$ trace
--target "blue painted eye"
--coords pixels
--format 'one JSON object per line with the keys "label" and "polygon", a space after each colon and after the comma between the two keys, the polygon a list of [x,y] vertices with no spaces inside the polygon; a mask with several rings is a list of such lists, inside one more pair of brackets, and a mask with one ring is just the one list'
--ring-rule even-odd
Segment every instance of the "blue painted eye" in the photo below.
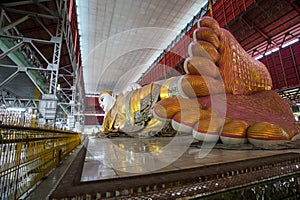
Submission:
{"label": "blue painted eye", "polygon": [[102,103],[104,99],[104,97],[101,97],[100,100]]}

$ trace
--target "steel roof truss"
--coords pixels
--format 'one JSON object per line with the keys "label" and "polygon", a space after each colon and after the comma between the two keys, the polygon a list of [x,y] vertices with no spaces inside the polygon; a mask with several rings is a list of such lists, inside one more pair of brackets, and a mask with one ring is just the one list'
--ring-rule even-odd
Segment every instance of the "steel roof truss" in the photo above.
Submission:
{"label": "steel roof truss", "polygon": [[57,19],[60,18],[56,15],[50,15],[42,14],[35,12],[31,12],[23,10],[16,9],[12,8],[2,7],[4,9],[9,12],[15,13],[28,15],[32,17],[36,16],[39,17],[49,19]]}
{"label": "steel roof truss", "polygon": [[72,86],[72,84],[66,79],[64,75],[60,75],[58,76],[62,78],[66,81],[64,82],[68,82],[67,83],[71,88]]}
{"label": "steel roof truss", "polygon": [[49,35],[52,39],[53,35],[49,30],[43,23],[44,22],[40,22],[42,21],[37,17],[35,17],[35,19],[40,25]]}
{"label": "steel roof truss", "polygon": [[51,15],[53,16],[57,16],[57,12],[56,14],[53,10],[51,10],[47,7],[39,2],[35,2],[36,5],[43,9]]}
{"label": "steel roof truss", "polygon": [[67,102],[66,100],[65,104],[66,103],[70,102],[71,100],[70,95],[69,95],[65,93],[66,89],[61,88],[63,89],[60,91],[62,94],[66,99],[67,100],[69,101]]}
{"label": "steel roof truss", "polygon": [[68,65],[66,66],[60,66],[60,70],[61,70],[67,73],[68,74],[73,76],[73,72],[69,71],[71,70],[66,69],[72,65]]}
{"label": "steel roof truss", "polygon": [[35,42],[40,43],[49,44],[53,44],[58,43],[59,38],[58,40],[56,37],[52,37],[51,40],[47,40],[32,38],[30,38],[19,36],[6,35],[0,34],[0,37],[8,38],[16,40],[22,40],[27,43]]}
{"label": "steel roof truss", "polygon": [[11,7],[25,5],[32,4],[36,2],[38,3],[41,2],[46,2],[51,0],[25,0],[23,1],[18,1],[6,3],[2,4],[6,7]]}
{"label": "steel roof truss", "polygon": [[8,77],[0,83],[0,88],[4,86],[4,85],[10,81],[18,74],[19,70],[18,70],[14,72]]}
{"label": "steel roof truss", "polygon": [[1,54],[0,57],[0,61],[2,59],[10,53],[14,51],[23,45],[23,41],[18,41],[18,43],[13,46],[9,49]]}
{"label": "steel roof truss", "polygon": [[62,20],[58,20],[58,22],[56,32],[56,37],[55,37],[57,41],[54,46],[53,58],[52,62],[52,66],[54,70],[51,73],[50,86],[49,93],[52,94],[56,94],[56,89],[58,77],[59,67],[60,58],[62,43],[63,34],[66,15],[67,15],[66,10],[66,2],[64,2],[60,1],[60,5],[59,3],[61,9],[58,9],[59,11],[62,16]]}
{"label": "steel roof truss", "polygon": [[73,40],[72,36],[71,27],[66,15],[66,21],[65,25],[66,25],[64,30],[64,34],[66,41],[67,50],[68,50],[71,63],[73,70],[74,71],[76,71],[77,66],[76,68],[77,63],[76,65],[77,62],[75,53],[74,48]]}
{"label": "steel roof truss", "polygon": [[29,19],[29,15],[27,15],[19,19],[14,22],[10,23],[10,24],[4,27],[2,27],[2,31],[5,32],[6,32],[11,29],[16,27],[18,25]]}
{"label": "steel roof truss", "polygon": [[29,77],[33,84],[37,87],[41,94],[44,94],[44,92],[41,88],[37,83],[33,77],[27,72],[29,71],[26,71],[27,76]]}
{"label": "steel roof truss", "polygon": [[21,66],[13,65],[9,65],[1,64],[0,62],[0,67],[15,68],[20,68],[20,71],[35,70],[43,72],[48,71],[52,71],[52,69],[40,68],[33,67]]}
{"label": "steel roof truss", "polygon": [[[32,82],[38,89],[42,95],[49,94],[60,96],[59,100],[59,104],[63,111],[68,115],[74,115],[75,110],[81,106],[83,106],[81,101],[78,105],[75,103],[77,82],[76,78],[77,70],[77,61],[75,53],[71,28],[67,13],[67,1],[63,0],[55,0],[56,8],[55,10],[47,8],[45,4],[41,4],[42,1],[34,0],[36,1],[20,1],[18,2],[1,4],[0,29],[5,31],[5,33],[0,33],[0,37],[8,38],[17,41],[17,43],[0,55],[1,57],[5,57],[9,53],[19,49],[28,57],[28,61],[32,64],[28,66],[19,66],[0,64],[0,66],[16,68],[17,70],[1,84],[3,85],[15,77],[18,72],[25,72]],[[50,40],[24,37],[15,26],[24,22],[29,19],[33,19],[51,38]],[[71,63],[70,65],[59,67],[63,41],[65,41]],[[39,50],[39,45],[37,43],[53,45],[52,61],[49,60],[49,55],[43,54],[43,51]],[[28,4],[32,4],[39,7],[44,10],[50,15],[38,12],[26,11],[25,7],[12,8],[15,6],[26,5]],[[32,70],[38,71],[50,86],[48,90],[37,84],[40,82],[39,77],[36,77]],[[50,28],[42,19],[47,19],[53,20],[57,23],[56,32],[54,35]],[[62,77],[65,82],[67,82],[67,88],[62,88],[57,95],[57,83],[59,77]],[[18,19],[10,20],[7,13],[26,15]],[[73,82],[71,82],[69,77],[73,77]],[[38,60],[42,59],[44,65]],[[69,68],[71,65],[73,72]],[[23,105],[29,105],[29,102]],[[83,100],[82,98],[78,98],[79,100]]]}
{"label": "steel roof truss", "polygon": [[31,99],[20,99],[16,97],[11,97],[9,98],[0,96],[2,104],[3,102],[6,108],[12,107],[23,108],[38,108],[38,106],[39,100]]}
{"label": "steel roof truss", "polygon": [[31,45],[42,58],[48,65],[48,66],[52,66],[51,65],[45,57],[39,50],[36,46],[37,45],[34,45],[31,41],[30,43]]}

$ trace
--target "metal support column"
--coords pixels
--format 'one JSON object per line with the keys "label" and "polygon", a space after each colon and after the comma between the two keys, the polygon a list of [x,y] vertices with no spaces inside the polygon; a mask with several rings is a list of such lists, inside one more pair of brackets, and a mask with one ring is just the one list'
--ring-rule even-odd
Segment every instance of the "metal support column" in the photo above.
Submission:
{"label": "metal support column", "polygon": [[[52,126],[56,120],[66,123],[67,117],[74,118],[74,115],[83,112],[81,107],[83,97],[82,95],[81,80],[78,80],[78,68],[77,57],[79,52],[75,52],[74,44],[74,40],[71,27],[70,20],[75,20],[71,22],[76,24],[76,13],[75,2],[72,1],[74,5],[70,5],[70,13],[68,9],[69,0],[58,0],[48,1],[38,0],[36,1],[25,1],[6,3],[0,3],[0,66],[5,72],[9,71],[11,75],[0,81],[1,90],[5,90],[14,78],[18,78],[17,74],[21,72],[26,74],[36,88],[42,98],[40,99],[34,99],[39,101],[38,106],[44,124],[49,120]],[[27,32],[23,33],[24,30],[28,31],[28,29],[44,34],[31,35]],[[31,24],[34,20],[34,27],[24,27]],[[10,69],[8,68],[16,68],[15,72]],[[62,52],[66,46],[67,52]],[[7,63],[7,60],[12,61],[12,63]],[[31,10],[31,6],[37,8]],[[22,100],[27,98],[20,97]],[[45,50],[51,49],[50,52]],[[69,20],[68,14],[71,16]],[[62,56],[64,58],[61,63]],[[59,119],[62,117],[66,119]]]}

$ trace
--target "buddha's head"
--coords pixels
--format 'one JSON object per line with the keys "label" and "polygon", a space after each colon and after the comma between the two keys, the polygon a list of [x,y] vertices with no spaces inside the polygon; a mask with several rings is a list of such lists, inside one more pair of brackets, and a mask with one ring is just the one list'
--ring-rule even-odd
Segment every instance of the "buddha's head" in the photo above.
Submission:
{"label": "buddha's head", "polygon": [[110,109],[111,109],[114,104],[116,100],[115,99],[112,95],[112,92],[110,91],[101,91],[98,98],[99,104],[99,105],[106,114]]}

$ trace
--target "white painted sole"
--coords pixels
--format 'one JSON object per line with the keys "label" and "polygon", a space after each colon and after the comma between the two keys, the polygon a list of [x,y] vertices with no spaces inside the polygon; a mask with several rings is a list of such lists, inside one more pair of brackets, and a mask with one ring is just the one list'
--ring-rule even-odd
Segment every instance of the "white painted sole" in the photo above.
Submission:
{"label": "white painted sole", "polygon": [[247,138],[232,138],[224,136],[220,136],[221,140],[223,144],[243,144],[247,143]]}
{"label": "white painted sole", "polygon": [[173,129],[180,132],[188,133],[192,133],[193,129],[193,128],[183,124],[179,123],[174,120],[173,119],[171,124]]}
{"label": "white painted sole", "polygon": [[194,138],[201,141],[210,142],[214,142],[218,141],[219,137],[219,134],[212,134],[199,132],[195,130],[194,129],[192,133]]}

